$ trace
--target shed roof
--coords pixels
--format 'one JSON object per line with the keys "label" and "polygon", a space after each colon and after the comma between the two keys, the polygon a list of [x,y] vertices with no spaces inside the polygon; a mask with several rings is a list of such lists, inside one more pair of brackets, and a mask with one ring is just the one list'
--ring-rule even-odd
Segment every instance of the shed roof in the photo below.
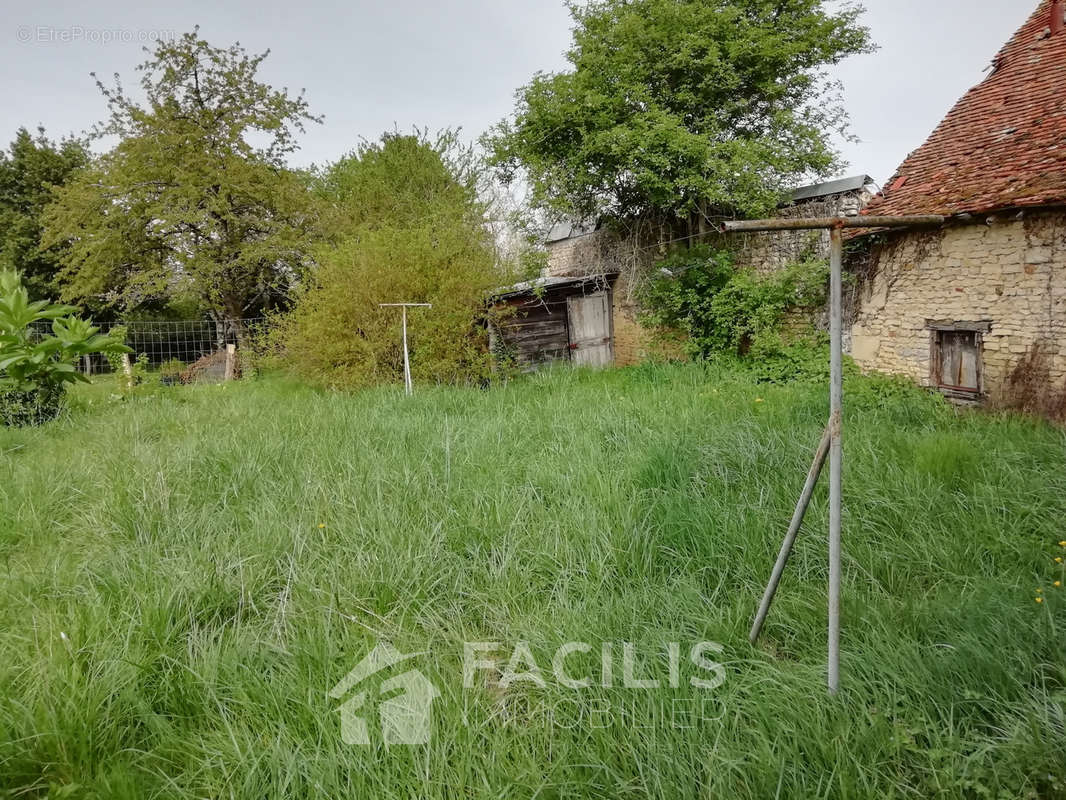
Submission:
{"label": "shed roof", "polygon": [[803,187],[797,189],[792,192],[791,198],[793,202],[798,202],[848,192],[860,190],[875,181],[868,175],[857,175]]}
{"label": "shed roof", "polygon": [[552,226],[546,238],[546,243],[552,243],[591,233],[597,230],[601,227],[601,223],[573,220],[569,219],[565,219]]}
{"label": "shed roof", "polygon": [[1062,16],[1053,21],[1052,13],[1063,15],[1063,3],[1058,0],[1041,0],[1036,11],[994,59],[992,73],[960,100],[925,143],[908,157],[890,182],[862,213],[878,215],[981,213],[1001,209],[1056,204],[1066,201],[1066,30],[1062,30]]}
{"label": "shed roof", "polygon": [[616,277],[618,273],[607,273],[594,275],[558,277],[544,277],[496,289],[492,294],[493,299],[501,300],[534,293],[538,291],[546,291],[573,287],[577,288],[587,284],[601,282]]}

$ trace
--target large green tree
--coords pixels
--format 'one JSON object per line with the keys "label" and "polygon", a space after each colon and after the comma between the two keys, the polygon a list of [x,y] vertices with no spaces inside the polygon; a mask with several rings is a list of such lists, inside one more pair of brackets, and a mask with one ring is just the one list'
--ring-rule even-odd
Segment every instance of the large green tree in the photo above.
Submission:
{"label": "large green tree", "polygon": [[519,91],[515,117],[498,125],[484,139],[504,180],[527,179],[537,206],[572,215],[669,220],[710,212],[762,214],[780,198],[782,190],[803,179],[828,175],[841,166],[830,137],[845,130],[847,119],[824,67],[871,48],[868,31],[858,23],[862,8],[846,2],[831,10],[826,0],[597,0],[568,3],[575,23],[568,71],[539,75]]}
{"label": "large green tree", "polygon": [[25,128],[19,128],[7,151],[0,151],[0,270],[12,270],[21,274],[23,283],[31,296],[40,297],[56,293],[55,276],[59,268],[59,253],[54,250],[42,250],[41,245],[43,211],[52,198],[53,188],[65,184],[76,171],[87,164],[89,157],[85,144],[80,139],[68,138],[57,141],[49,140],[42,127],[33,135]]}
{"label": "large green tree", "polygon": [[452,383],[482,380],[489,374],[490,361],[484,324],[487,295],[500,281],[493,238],[487,223],[487,206],[479,197],[480,165],[450,132],[434,138],[420,131],[410,135],[388,134],[327,168],[317,184],[330,236],[316,248],[316,269],[296,294],[293,311],[280,320],[273,337],[290,368],[307,379],[332,387],[354,387],[401,378],[403,363],[398,309],[378,307],[380,303],[414,302],[432,303],[432,309],[411,312],[410,336],[412,369],[415,379]]}
{"label": "large green tree", "polygon": [[97,83],[109,106],[110,117],[93,132],[100,138],[117,137],[118,144],[60,192],[46,211],[46,244],[61,243],[67,246],[61,278],[66,299],[103,301],[128,310],[159,298],[193,297],[220,319],[234,320],[254,314],[291,283],[307,264],[307,248],[315,218],[305,178],[285,167],[285,157],[296,149],[295,134],[314,120],[302,93],[295,97],[262,82],[256,73],[267,54],[249,55],[238,44],[223,50],[212,46],[195,31],[173,41],[160,42],[151,57],[140,66],[143,103],[126,93],[117,77],[114,88]]}

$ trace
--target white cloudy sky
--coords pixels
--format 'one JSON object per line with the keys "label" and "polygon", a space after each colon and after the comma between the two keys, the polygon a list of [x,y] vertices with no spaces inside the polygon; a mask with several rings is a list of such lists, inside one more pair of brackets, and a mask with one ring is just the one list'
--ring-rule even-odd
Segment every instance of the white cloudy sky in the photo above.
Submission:
{"label": "white cloudy sky", "polygon": [[[563,68],[570,21],[561,0],[309,0],[299,3],[262,0],[188,0],[155,4],[144,0],[37,0],[31,3],[0,0],[5,7],[0,18],[0,141],[8,141],[17,126],[44,124],[51,135],[83,131],[102,116],[104,107],[88,73],[120,73],[133,83],[133,67],[144,58],[136,39],[156,31],[184,31],[199,23],[206,38],[220,45],[238,40],[250,50],[272,49],[263,71],[270,83],[305,89],[314,111],[326,115],[325,124],[307,132],[296,163],[331,161],[351,149],[360,137],[373,138],[393,126],[461,127],[472,139],[511,110],[514,90],[537,72]],[[920,144],[956,99],[979,79],[994,54],[1037,5],[1037,0],[867,0],[866,20],[881,51],[846,62],[835,72],[845,85],[845,101],[861,143],[843,145],[852,173],[866,172],[882,183],[909,152]],[[108,37],[135,41],[103,41]]]}

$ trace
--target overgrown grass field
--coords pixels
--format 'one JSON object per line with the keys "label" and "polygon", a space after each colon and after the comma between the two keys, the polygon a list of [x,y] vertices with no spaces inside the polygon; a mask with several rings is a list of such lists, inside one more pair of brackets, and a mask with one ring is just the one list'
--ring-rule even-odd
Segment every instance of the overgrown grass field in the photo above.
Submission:
{"label": "overgrown grass field", "polygon": [[[118,403],[107,386],[86,388],[63,419],[37,430],[0,430],[0,796],[84,798],[547,798],[1066,797],[1066,591],[1058,587],[1066,528],[1066,438],[1045,423],[955,411],[918,392],[857,378],[849,381],[846,425],[843,691],[830,699],[825,687],[826,497],[820,487],[761,644],[748,644],[748,628],[828,413],[824,386],[766,387],[729,371],[685,365],[591,373],[559,371],[488,390],[426,388],[407,401],[391,388],[350,395],[324,393],[273,378],[220,387],[177,387]],[[436,685],[431,742],[417,746],[345,745],[332,689],[379,642],[390,642]],[[726,680],[717,689],[622,686],[621,643],[634,643],[640,677],[667,680],[667,643],[719,642]],[[463,642],[498,642],[504,662],[519,641],[528,642],[547,685],[522,680],[503,690],[483,671],[463,687]],[[552,677],[552,653],[572,640],[595,648],[566,660],[569,673],[594,679],[590,688],[566,688]],[[612,687],[601,686],[603,642],[617,655]]]}

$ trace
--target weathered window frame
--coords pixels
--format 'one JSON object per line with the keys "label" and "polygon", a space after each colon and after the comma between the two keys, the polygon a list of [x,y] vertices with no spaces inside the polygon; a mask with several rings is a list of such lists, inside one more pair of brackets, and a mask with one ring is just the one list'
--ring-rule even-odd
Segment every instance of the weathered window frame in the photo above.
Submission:
{"label": "weathered window frame", "polygon": [[[948,397],[963,400],[981,400],[985,395],[984,375],[984,338],[991,330],[993,324],[989,321],[927,320],[926,327],[930,333],[930,378],[932,386]],[[943,333],[974,333],[977,354],[976,373],[976,389],[945,384],[942,375],[942,338]]]}

